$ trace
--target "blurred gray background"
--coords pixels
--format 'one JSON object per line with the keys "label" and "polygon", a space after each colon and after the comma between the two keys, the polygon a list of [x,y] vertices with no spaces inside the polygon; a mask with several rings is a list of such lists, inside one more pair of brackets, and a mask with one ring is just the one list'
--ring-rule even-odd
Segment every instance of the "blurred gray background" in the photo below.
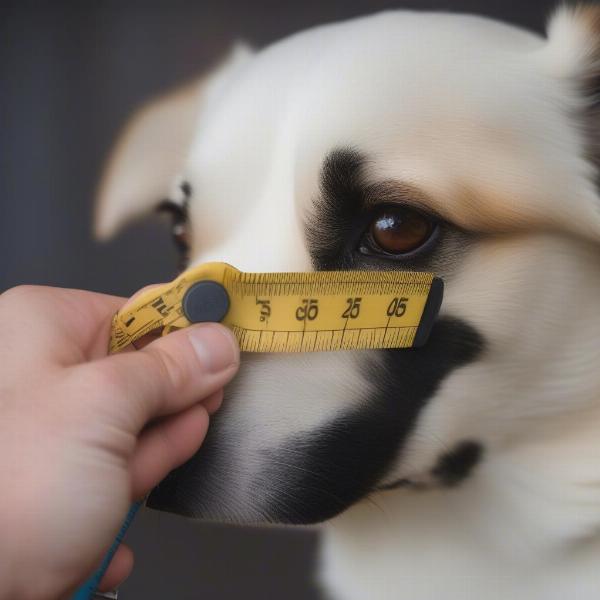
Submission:
{"label": "blurred gray background", "polygon": [[[168,280],[175,275],[177,259],[165,224],[154,217],[130,227],[107,245],[95,243],[91,235],[92,207],[99,170],[115,136],[131,111],[145,99],[202,72],[222,55],[233,41],[241,38],[259,47],[302,28],[391,8],[410,8],[476,12],[542,31],[546,17],[557,2],[553,0],[437,0],[409,1],[329,0],[311,1],[177,0],[161,1],[94,0],[38,2],[0,0],[0,291],[21,283],[76,287],[127,296],[147,283]],[[146,510],[135,522],[128,539],[136,553],[136,569],[122,591],[123,600],[194,599],[226,600],[305,599],[320,597],[312,579],[318,541],[315,533],[304,530],[240,528],[201,524]],[[124,256],[133,267],[122,272],[117,266]]]}

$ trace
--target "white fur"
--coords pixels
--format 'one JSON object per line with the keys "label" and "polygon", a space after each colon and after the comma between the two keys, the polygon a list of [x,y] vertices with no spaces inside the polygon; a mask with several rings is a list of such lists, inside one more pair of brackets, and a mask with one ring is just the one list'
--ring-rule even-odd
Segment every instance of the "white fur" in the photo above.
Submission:
{"label": "white fur", "polygon": [[[464,486],[450,490],[381,492],[354,506],[325,527],[322,579],[336,599],[489,600],[596,600],[600,593],[600,338],[600,203],[594,182],[596,169],[588,159],[582,112],[587,102],[576,85],[594,57],[589,29],[578,12],[564,9],[550,23],[548,40],[510,26],[471,16],[394,12],[313,29],[229,64],[204,90],[201,110],[186,122],[198,132],[177,174],[192,184],[193,261],[222,260],[248,271],[310,270],[303,224],[319,191],[319,173],[324,156],[335,147],[354,146],[369,157],[368,176],[374,181],[395,180],[417,186],[424,194],[414,202],[427,205],[453,223],[480,234],[447,283],[442,313],[462,318],[482,333],[488,344],[481,359],[449,375],[421,413],[412,435],[383,482],[405,477],[428,484],[435,458],[458,441],[473,438],[485,443],[484,461]],[[341,354],[293,356],[260,356],[245,360],[239,379],[228,392],[222,435],[226,441],[213,508],[225,501],[242,518],[257,519],[272,496],[285,493],[283,481],[258,491],[251,486],[265,450],[275,448],[291,436],[310,433],[335,415],[361,402],[371,386],[359,373],[365,354]],[[134,213],[116,186],[105,201],[111,229]]]}

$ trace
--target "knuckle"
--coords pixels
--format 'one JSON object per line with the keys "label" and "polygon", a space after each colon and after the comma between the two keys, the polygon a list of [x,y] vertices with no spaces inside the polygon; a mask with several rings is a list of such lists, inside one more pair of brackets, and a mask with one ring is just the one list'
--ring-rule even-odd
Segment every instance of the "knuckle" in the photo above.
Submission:
{"label": "knuckle", "polygon": [[109,361],[100,361],[89,369],[86,375],[87,379],[87,384],[91,389],[99,391],[101,396],[110,395],[115,397],[123,393],[126,383],[124,374]]}
{"label": "knuckle", "polygon": [[[66,374],[65,384],[68,391],[63,397],[63,401],[69,408],[69,413],[74,418],[88,418],[93,414],[95,419],[102,418],[114,410],[115,406],[120,405],[120,399],[123,395],[122,383],[116,373],[102,361],[69,368]],[[73,402],[73,398],[77,398],[77,402]]]}
{"label": "knuckle", "polygon": [[160,351],[154,348],[149,347],[142,351],[147,353],[153,363],[152,367],[162,383],[167,394],[171,392],[186,389],[190,382],[190,373],[185,363],[169,352]]}
{"label": "knuckle", "polygon": [[84,375],[86,388],[88,392],[88,402],[96,411],[113,413],[117,406],[118,420],[123,423],[127,422],[133,427],[142,420],[146,419],[148,414],[153,410],[151,394],[145,393],[143,386],[136,386],[135,380],[124,365],[118,362],[107,360],[88,365]]}
{"label": "knuckle", "polygon": [[173,452],[176,447],[175,441],[172,436],[170,432],[168,427],[163,425],[158,427],[157,434],[157,438],[158,442],[164,450],[164,456],[171,456]]}

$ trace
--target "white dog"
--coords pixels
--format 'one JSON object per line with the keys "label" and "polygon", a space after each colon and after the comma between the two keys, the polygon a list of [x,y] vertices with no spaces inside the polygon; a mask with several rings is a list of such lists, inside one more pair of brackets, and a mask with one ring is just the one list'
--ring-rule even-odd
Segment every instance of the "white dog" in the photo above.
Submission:
{"label": "white dog", "polygon": [[150,506],[202,519],[236,522],[306,524],[324,522],[321,578],[333,599],[598,600],[600,589],[600,198],[596,183],[599,171],[600,7],[561,8],[550,21],[547,39],[508,25],[473,16],[397,11],[316,28],[293,36],[256,53],[241,48],[208,77],[151,104],[136,117],[121,140],[104,179],[97,223],[99,235],[107,237],[127,220],[160,204],[174,214],[176,239],[194,263],[223,260],[245,271],[305,271],[313,269],[392,269],[433,271],[446,281],[445,301],[428,345],[417,350],[248,355],[201,452],[161,484],[149,499]]}

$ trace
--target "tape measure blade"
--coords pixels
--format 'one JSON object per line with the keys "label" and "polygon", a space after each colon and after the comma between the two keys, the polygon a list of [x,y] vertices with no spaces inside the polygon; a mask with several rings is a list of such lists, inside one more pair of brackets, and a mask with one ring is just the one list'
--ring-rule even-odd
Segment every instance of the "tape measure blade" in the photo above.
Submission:
{"label": "tape measure blade", "polygon": [[335,272],[288,273],[238,273],[231,292],[233,310],[224,322],[235,330],[243,352],[309,352],[363,349],[419,347],[426,343],[441,304],[444,284],[430,273],[412,272],[381,272],[341,271]]}
{"label": "tape measure blade", "polygon": [[434,324],[437,318],[442,303],[444,291],[444,283],[442,279],[434,277],[432,281],[428,297],[423,312],[420,323],[417,329],[413,342],[412,347],[417,348],[424,346],[427,342]]}
{"label": "tape measure blade", "polygon": [[[223,263],[198,267],[159,289],[157,297],[145,295],[113,320],[112,351],[118,351],[158,327],[165,331],[189,325],[191,321],[219,320],[234,331],[242,350],[252,352],[311,352],[361,349],[421,347],[427,342],[441,305],[444,287],[442,280],[424,272],[360,271],[339,271],[299,273],[242,273]],[[218,302],[219,314],[212,310],[214,304],[209,293],[216,285],[232,303]]]}

